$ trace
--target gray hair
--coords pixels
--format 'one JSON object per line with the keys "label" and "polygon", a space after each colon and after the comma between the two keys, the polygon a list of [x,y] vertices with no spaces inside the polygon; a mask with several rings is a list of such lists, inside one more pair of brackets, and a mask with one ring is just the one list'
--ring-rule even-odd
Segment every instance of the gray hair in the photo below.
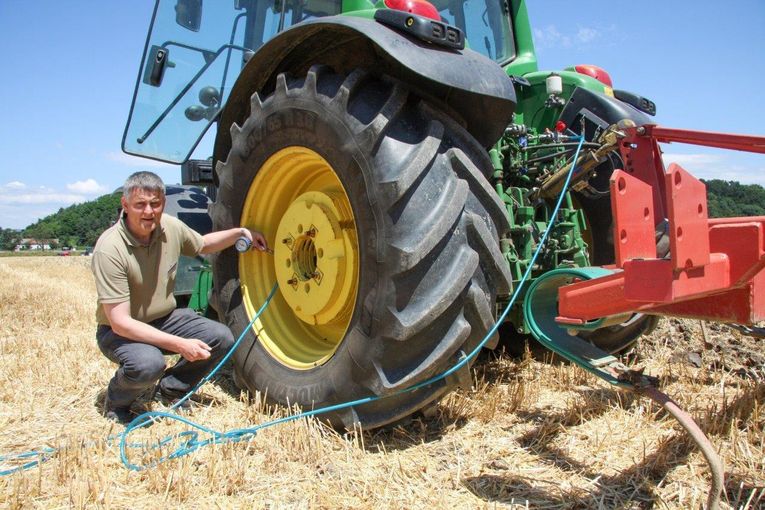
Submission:
{"label": "gray hair", "polygon": [[160,192],[163,196],[165,193],[165,185],[159,176],[154,173],[146,171],[140,171],[134,173],[128,177],[123,186],[123,197],[128,198],[133,191],[138,190],[145,190],[155,192]]}

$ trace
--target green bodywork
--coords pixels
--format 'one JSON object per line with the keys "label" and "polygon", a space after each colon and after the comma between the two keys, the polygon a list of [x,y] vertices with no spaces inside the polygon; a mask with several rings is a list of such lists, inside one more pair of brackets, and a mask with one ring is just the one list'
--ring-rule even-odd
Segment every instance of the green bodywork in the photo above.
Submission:
{"label": "green bodywork", "polygon": [[187,306],[192,309],[203,315],[208,314],[209,304],[209,297],[212,286],[212,270],[209,264],[205,263],[199,270],[198,278],[191,294],[189,302]]}
{"label": "green bodywork", "polygon": [[[545,82],[551,72],[539,70],[525,0],[502,0],[491,7],[506,13],[508,26],[501,25],[505,20],[486,19],[490,0],[482,14],[474,9],[483,9],[478,2],[464,4],[457,0],[436,0],[432,3],[442,14],[460,18],[467,29],[469,46],[471,29],[483,36],[483,47],[473,40],[473,47],[496,61],[512,77],[522,77],[527,81],[516,85],[517,106],[512,125],[489,152],[494,168],[492,185],[505,205],[511,225],[510,237],[501,239],[501,249],[517,284],[527,267],[541,234],[549,227],[552,205],[549,200],[533,198],[530,192],[545,178],[564,169],[571,154],[570,144],[566,147],[550,134],[566,102],[577,87],[607,95],[611,91],[602,83],[588,76],[569,71],[556,71],[563,81],[563,91],[556,102],[549,102]],[[151,29],[165,29],[168,35],[150,34],[147,40],[147,54],[152,45],[170,45],[159,41],[173,41],[172,54],[195,46],[201,55],[189,54],[203,60],[197,69],[169,69],[164,82],[186,78],[187,82],[164,84],[177,94],[175,101],[181,109],[188,97],[196,95],[202,82],[213,83],[218,79],[221,106],[225,103],[240,69],[235,64],[245,57],[244,35],[239,34],[244,14],[231,11],[232,7],[205,3],[206,15],[232,25],[206,41],[195,40],[196,35],[173,25],[175,0],[158,0]],[[147,76],[139,77],[130,120],[123,141],[123,148],[130,153],[167,161],[180,162],[187,147],[164,147],[169,141],[181,144],[197,141],[216,118],[212,114],[205,117],[208,122],[190,122],[183,118],[183,110],[172,110],[174,103],[167,107],[154,105],[153,112],[141,113],[140,108],[153,103],[169,103],[173,93],[162,97],[160,87],[146,85]],[[569,193],[544,249],[533,271],[533,278],[553,269],[589,265],[590,256],[585,238],[586,220]],[[264,0],[257,15],[269,17],[271,25],[259,28],[261,39],[250,45],[255,51],[273,31],[287,29],[298,11],[303,10],[311,17],[338,14],[372,19],[377,9],[387,8],[383,0],[374,3],[367,0]],[[212,280],[210,271],[203,269],[190,302],[191,307],[204,313]],[[163,122],[152,135],[157,148],[155,153],[134,143],[141,135],[146,138],[146,127],[154,117],[156,125]],[[513,56],[505,61],[500,56],[497,25],[503,33],[512,34],[513,41],[505,41],[502,51],[512,47]],[[519,304],[508,319],[521,331],[525,331],[522,308]],[[222,79],[204,75],[216,65],[221,66],[225,63]],[[279,29],[273,28],[280,11]],[[467,17],[464,8],[474,8]],[[184,136],[183,129],[196,131]],[[487,35],[493,35],[494,49]],[[206,53],[199,46],[212,48]],[[231,49],[222,50],[228,42]],[[289,18],[285,24],[285,9]]]}

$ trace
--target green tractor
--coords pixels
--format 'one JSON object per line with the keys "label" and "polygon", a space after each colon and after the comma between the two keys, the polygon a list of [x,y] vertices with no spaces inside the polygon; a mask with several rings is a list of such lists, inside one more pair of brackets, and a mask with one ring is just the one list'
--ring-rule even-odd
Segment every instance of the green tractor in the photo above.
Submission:
{"label": "green tractor", "polygon": [[[182,165],[184,185],[207,186],[212,229],[243,225],[263,231],[274,253],[225,251],[211,260],[213,279],[210,301],[221,319],[239,336],[276,283],[280,287],[265,313],[253,325],[233,359],[236,383],[281,404],[317,408],[374,395],[391,397],[330,413],[329,420],[338,427],[386,425],[432,405],[455,386],[471,382],[468,367],[413,392],[398,392],[449,369],[482,341],[526,271],[543,232],[550,228],[549,240],[532,270],[532,280],[554,269],[610,264],[614,257],[609,177],[621,165],[615,125],[644,125],[656,111],[652,101],[612,88],[609,76],[596,66],[581,66],[552,73],[538,69],[524,0],[272,0],[157,0],[122,146],[127,153]],[[655,323],[652,317],[633,313],[610,325],[578,336],[610,353],[622,352]],[[520,346],[530,331],[520,299],[488,346],[503,342]],[[554,224],[551,212],[581,135],[585,138],[577,172]],[[212,125],[216,126],[211,159],[188,159]],[[662,222],[657,220],[657,238],[661,250]]]}

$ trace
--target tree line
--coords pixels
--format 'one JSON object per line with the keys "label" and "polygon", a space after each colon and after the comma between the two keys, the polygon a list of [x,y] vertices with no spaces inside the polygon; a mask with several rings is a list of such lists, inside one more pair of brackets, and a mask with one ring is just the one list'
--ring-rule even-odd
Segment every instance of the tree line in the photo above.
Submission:
{"label": "tree line", "polygon": [[121,193],[112,193],[88,202],[77,204],[64,208],[60,208],[57,212],[43,218],[21,230],[5,229],[0,228],[0,249],[11,250],[24,238],[32,238],[40,240],[58,239],[58,246],[80,247],[93,246],[102,232],[114,223],[118,216]]}
{"label": "tree line", "polygon": [[707,187],[708,197],[708,208],[710,217],[761,216],[765,216],[765,188],[757,184],[745,185],[735,181],[713,180],[704,181]]}
{"label": "tree line", "polygon": [[[0,249],[11,250],[21,238],[50,239],[59,239],[59,246],[76,246],[81,247],[94,245],[99,235],[116,220],[120,203],[120,192],[102,196],[95,200],[62,208],[57,212],[37,221],[20,231],[0,228]],[[705,181],[708,194],[708,208],[710,217],[755,216],[765,216],[765,188],[755,184],[747,185],[734,181],[714,180]]]}

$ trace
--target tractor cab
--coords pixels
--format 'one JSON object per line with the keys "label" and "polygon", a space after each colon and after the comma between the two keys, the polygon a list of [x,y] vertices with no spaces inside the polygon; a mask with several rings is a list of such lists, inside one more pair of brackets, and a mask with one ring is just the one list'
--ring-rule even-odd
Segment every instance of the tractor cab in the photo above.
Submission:
{"label": "tractor cab", "polygon": [[244,65],[255,51],[281,31],[297,22],[316,17],[340,13],[340,2],[333,0],[302,2],[275,0],[238,0],[234,2],[208,2],[203,4],[201,0],[159,0],[156,4],[148,36],[128,122],[123,138],[123,150],[127,153],[173,163],[184,162],[219,113]]}
{"label": "tractor cab", "polygon": [[373,4],[367,0],[242,0],[224,2],[203,2],[199,0],[157,0],[147,39],[128,121],[123,137],[122,147],[126,153],[172,163],[182,163],[186,161],[224,105],[241,71],[251,56],[276,35],[293,25],[317,18],[341,14],[371,18],[378,7],[419,14],[418,4],[426,4],[431,11],[436,10],[442,21],[458,28],[465,34],[472,49],[501,64],[511,62],[517,54],[507,0],[435,0],[432,4],[424,0],[386,0]]}

